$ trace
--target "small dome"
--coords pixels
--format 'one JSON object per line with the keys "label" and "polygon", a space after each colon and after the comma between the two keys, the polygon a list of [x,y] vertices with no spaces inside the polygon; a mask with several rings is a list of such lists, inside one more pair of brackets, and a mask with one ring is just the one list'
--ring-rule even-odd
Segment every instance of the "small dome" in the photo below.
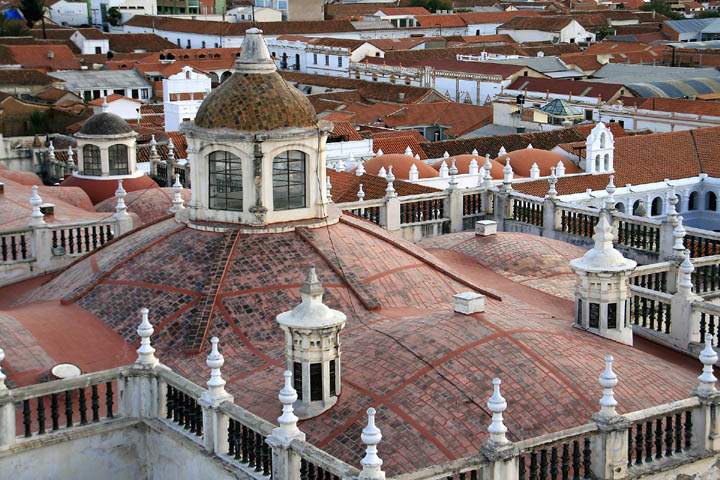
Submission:
{"label": "small dome", "polygon": [[581,173],[580,169],[568,159],[558,153],[546,150],[535,148],[526,148],[513,151],[495,160],[505,166],[506,157],[509,157],[514,174],[519,176],[530,177],[530,170],[534,162],[537,163],[540,171],[540,176],[549,176],[552,168],[562,161],[565,166],[565,174]]}
{"label": "small dome", "polygon": [[406,180],[409,178],[409,172],[412,165],[414,164],[418,170],[418,178],[425,178],[438,177],[439,173],[429,165],[410,156],[402,154],[384,154],[373,158],[364,163],[366,172],[375,175],[377,175],[381,167],[385,167],[386,172],[391,164],[393,168],[393,174],[397,179]]}
{"label": "small dome", "polygon": [[[468,174],[471,161],[474,159],[478,162],[478,169],[482,168],[485,162],[485,157],[483,156],[468,154],[462,154],[443,158],[436,161],[431,166],[439,171],[444,160],[449,168],[452,164],[453,159],[454,160],[459,174]],[[496,160],[491,160],[491,175],[493,179],[498,179],[503,177],[503,165]]]}
{"label": "small dome", "polygon": [[254,28],[248,30],[242,45],[241,54],[236,63],[235,72],[224,82],[210,93],[201,105],[194,120],[196,126],[208,129],[229,129],[243,131],[266,131],[289,127],[308,128],[317,127],[317,115],[312,105],[302,92],[286,82],[276,70],[260,31]]}
{"label": "small dome", "polygon": [[117,135],[134,133],[134,131],[126,121],[119,116],[115,114],[107,112],[102,112],[92,116],[83,124],[78,133],[85,135],[101,136],[112,135]]}

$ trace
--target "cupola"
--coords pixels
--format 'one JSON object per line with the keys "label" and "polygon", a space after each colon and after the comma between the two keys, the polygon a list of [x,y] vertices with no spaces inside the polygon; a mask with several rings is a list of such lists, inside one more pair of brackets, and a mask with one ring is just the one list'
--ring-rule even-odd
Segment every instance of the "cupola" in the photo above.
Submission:
{"label": "cupola", "polygon": [[136,133],[126,121],[116,114],[105,112],[101,112],[90,117],[75,135],[77,143],[77,175],[87,177],[119,177],[131,175],[136,172]]}
{"label": "cupola", "polygon": [[596,174],[603,173],[610,173],[614,171],[614,137],[611,130],[603,123],[599,122],[592,130],[586,141],[586,148],[585,169],[586,173]]}
{"label": "cupola", "polygon": [[318,278],[314,267],[310,267],[306,280],[300,290],[301,303],[291,310],[277,315],[276,320],[285,334],[286,369],[293,373],[294,387],[298,394],[298,399],[294,404],[295,413],[302,419],[316,416],[332,407],[341,393],[340,332],[345,327],[346,317],[343,313],[329,308],[322,302],[324,290]]}

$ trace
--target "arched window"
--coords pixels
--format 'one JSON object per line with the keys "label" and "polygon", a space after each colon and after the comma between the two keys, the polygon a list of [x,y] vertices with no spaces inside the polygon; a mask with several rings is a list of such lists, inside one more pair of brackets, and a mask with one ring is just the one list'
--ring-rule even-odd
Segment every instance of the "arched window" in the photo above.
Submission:
{"label": "arched window", "polygon": [[209,154],[208,158],[209,162],[209,205],[211,209],[225,210],[242,211],[243,207],[243,191],[242,162],[240,158],[230,152],[222,151],[216,151]]}
{"label": "arched window", "polygon": [[610,171],[610,163],[609,154],[606,153],[604,156],[604,170],[607,171],[605,172]]}
{"label": "arched window", "polygon": [[595,156],[595,171],[597,172],[601,171],[601,158],[599,154]]}
{"label": "arched window", "polygon": [[109,175],[126,175],[129,173],[128,160],[128,151],[127,146],[120,144],[109,146],[108,152],[109,164]]}
{"label": "arched window", "polygon": [[214,72],[210,72],[209,75],[211,82],[212,85],[216,85],[219,84],[220,81],[218,75]]}
{"label": "arched window", "polygon": [[717,210],[717,195],[713,192],[707,192],[705,198],[706,200],[705,205],[705,209],[710,211],[714,211]]}
{"label": "arched window", "polygon": [[233,74],[229,71],[225,71],[221,76],[220,81],[221,83],[227,80]]}
{"label": "arched window", "polygon": [[604,133],[602,133],[600,137],[600,148],[604,149],[606,145],[606,134]]}
{"label": "arched window", "polygon": [[625,213],[626,209],[625,204],[621,202],[617,202],[615,206],[616,210],[621,213]]}
{"label": "arched window", "polygon": [[645,212],[645,209],[643,204],[641,200],[636,200],[633,204],[633,206],[632,215],[637,216],[644,216]]}
{"label": "arched window", "polygon": [[689,197],[688,202],[688,210],[693,211],[691,210],[696,210],[698,207],[698,193],[696,192],[692,192]]}
{"label": "arched window", "polygon": [[94,145],[85,145],[83,148],[83,174],[90,176],[99,176],[102,174],[101,169],[100,148]]}
{"label": "arched window", "polygon": [[679,213],[681,213],[682,200],[682,197],[678,194],[676,194],[677,202],[676,207],[676,211]]}
{"label": "arched window", "polygon": [[663,199],[660,197],[655,197],[652,202],[651,207],[651,216],[657,216],[662,215],[663,211]]}
{"label": "arched window", "polygon": [[273,159],[273,207],[275,211],[302,208],[306,206],[306,174],[305,155],[302,151],[290,150],[280,154]]}

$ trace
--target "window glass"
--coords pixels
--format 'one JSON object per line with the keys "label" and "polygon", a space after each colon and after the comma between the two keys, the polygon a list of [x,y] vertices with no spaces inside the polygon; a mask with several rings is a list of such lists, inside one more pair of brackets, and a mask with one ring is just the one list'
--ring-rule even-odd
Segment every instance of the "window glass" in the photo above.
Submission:
{"label": "window glass", "polygon": [[239,211],[243,210],[243,191],[242,162],[240,158],[230,152],[222,151],[214,151],[209,156],[209,205],[211,209]]}
{"label": "window glass", "polygon": [[303,208],[306,206],[306,180],[305,153],[298,151],[286,151],[275,157],[273,161],[273,207],[275,211]]}

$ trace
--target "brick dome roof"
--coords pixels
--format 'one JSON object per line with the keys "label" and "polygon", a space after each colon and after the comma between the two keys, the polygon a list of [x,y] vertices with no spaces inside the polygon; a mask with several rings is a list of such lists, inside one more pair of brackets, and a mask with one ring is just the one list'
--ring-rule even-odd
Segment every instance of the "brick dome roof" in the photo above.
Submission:
{"label": "brick dome roof", "polygon": [[425,178],[438,177],[439,173],[429,165],[419,160],[415,160],[412,156],[401,154],[384,154],[373,158],[365,162],[365,169],[367,173],[377,175],[381,167],[385,167],[386,172],[392,164],[394,176],[398,179],[407,180],[409,177],[409,170],[413,164],[417,167],[419,176],[418,178]]}
{"label": "brick dome roof", "polygon": [[504,166],[506,158],[510,157],[510,163],[515,174],[521,176],[530,177],[530,170],[533,163],[537,163],[541,176],[547,176],[551,174],[551,168],[562,162],[565,166],[565,174],[580,173],[580,169],[568,159],[559,153],[537,148],[526,148],[510,152],[506,155],[497,158],[496,161],[500,163]]}
{"label": "brick dome roof", "polygon": [[[114,197],[118,184],[117,178],[86,178],[73,175],[69,175],[59,185],[63,187],[80,187],[88,196],[93,204],[97,204],[107,199]],[[157,184],[152,178],[147,175],[142,175],[137,177],[132,177],[128,176],[123,178],[123,188],[128,192],[153,188],[158,188]]]}
{"label": "brick dome roof", "polygon": [[78,133],[85,135],[92,135],[96,136],[128,134],[134,132],[132,128],[123,118],[115,114],[107,112],[102,112],[92,116],[83,124]]}
{"label": "brick dome roof", "polygon": [[[485,161],[485,157],[477,155],[467,154],[461,154],[437,160],[431,166],[437,170],[441,167],[443,160],[444,160],[449,168],[451,165],[454,158],[459,174],[468,174],[470,164],[473,158],[478,162],[478,169],[484,165]],[[496,160],[491,160],[491,175],[493,179],[498,179],[503,177],[503,165]]]}
{"label": "brick dome roof", "polygon": [[317,123],[316,112],[304,94],[286,82],[277,72],[259,29],[249,29],[243,42],[241,54],[236,63],[236,72],[208,95],[200,107],[194,121],[195,126],[210,129],[229,129],[243,131],[266,131],[284,128],[297,127],[302,128],[315,127]]}

